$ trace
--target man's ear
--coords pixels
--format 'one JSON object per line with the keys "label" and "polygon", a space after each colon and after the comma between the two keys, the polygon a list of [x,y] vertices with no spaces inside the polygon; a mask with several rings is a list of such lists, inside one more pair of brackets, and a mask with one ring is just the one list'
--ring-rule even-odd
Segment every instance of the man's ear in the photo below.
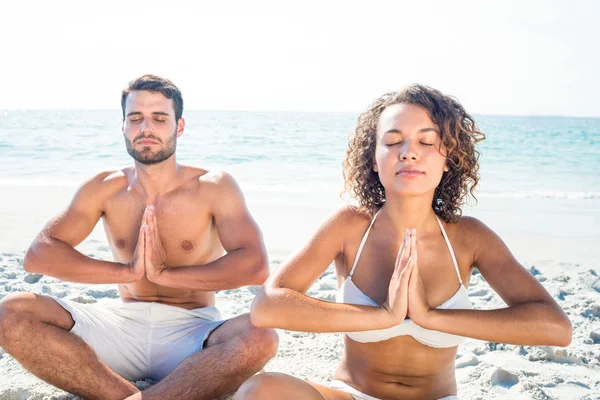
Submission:
{"label": "man's ear", "polygon": [[178,139],[183,133],[185,128],[185,121],[183,117],[182,117],[178,120],[177,125],[177,135]]}

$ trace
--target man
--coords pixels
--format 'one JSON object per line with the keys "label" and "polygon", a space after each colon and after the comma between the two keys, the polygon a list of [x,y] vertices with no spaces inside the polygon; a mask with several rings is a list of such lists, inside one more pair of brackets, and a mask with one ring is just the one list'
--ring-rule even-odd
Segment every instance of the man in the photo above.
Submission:
{"label": "man", "polygon": [[[129,83],[122,93],[123,132],[127,150],[134,160],[134,166],[118,171],[103,172],[87,182],[78,190],[68,208],[45,226],[26,254],[24,268],[29,272],[48,275],[68,281],[95,284],[118,283],[122,303],[85,305],[30,293],[11,294],[0,301],[0,346],[39,378],[70,392],[89,399],[158,399],[215,398],[233,392],[276,354],[277,336],[273,330],[253,328],[247,313],[224,322],[215,306],[214,291],[263,284],[268,275],[267,256],[259,229],[249,213],[239,188],[230,175],[177,164],[175,155],[176,141],[184,132],[183,103],[180,91],[168,80],[153,75],[145,75]],[[101,217],[108,237],[116,262],[91,259],[73,249],[89,235]],[[146,378],[161,380],[142,393],[128,381]]]}

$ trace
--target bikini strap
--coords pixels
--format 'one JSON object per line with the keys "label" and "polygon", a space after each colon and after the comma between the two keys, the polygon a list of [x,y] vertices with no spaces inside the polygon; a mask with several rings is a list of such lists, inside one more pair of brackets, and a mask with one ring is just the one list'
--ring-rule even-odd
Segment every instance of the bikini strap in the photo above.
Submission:
{"label": "bikini strap", "polygon": [[440,220],[436,214],[436,218],[440,227],[443,236],[449,249],[450,253],[460,284],[463,285],[463,283],[459,270],[458,265],[453,248],[451,244],[444,228]]}
{"label": "bikini strap", "polygon": [[368,237],[370,231],[378,215],[381,210],[381,207],[376,213],[373,218],[368,228],[364,234],[354,261],[353,266],[348,276],[352,277],[363,249],[364,246]]}

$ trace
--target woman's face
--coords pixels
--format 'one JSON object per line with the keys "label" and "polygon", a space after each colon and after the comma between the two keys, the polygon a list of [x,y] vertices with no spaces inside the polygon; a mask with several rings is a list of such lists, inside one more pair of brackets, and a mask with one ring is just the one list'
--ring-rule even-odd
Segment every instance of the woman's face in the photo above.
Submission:
{"label": "woman's face", "polygon": [[441,141],[438,126],[433,123],[427,110],[420,106],[409,104],[397,104],[387,107],[381,114],[378,122],[375,157],[373,169],[377,172],[388,197],[393,194],[414,196],[432,193],[440,182],[444,171],[449,171],[446,162],[446,150]]}

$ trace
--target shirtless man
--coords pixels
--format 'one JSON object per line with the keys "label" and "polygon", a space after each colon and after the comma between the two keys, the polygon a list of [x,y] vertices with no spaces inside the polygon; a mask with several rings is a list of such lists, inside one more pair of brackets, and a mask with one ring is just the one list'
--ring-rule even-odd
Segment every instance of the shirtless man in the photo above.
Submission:
{"label": "shirtless man", "polygon": [[[183,103],[180,91],[170,81],[151,75],[145,75],[129,83],[122,93],[123,132],[128,152],[134,160],[134,166],[118,171],[103,172],[85,183],[77,192],[68,208],[44,227],[26,254],[24,265],[25,271],[52,276],[67,281],[94,284],[118,283],[121,301],[117,304],[81,304],[30,293],[10,294],[0,301],[0,346],[36,376],[62,389],[89,399],[212,399],[231,393],[276,354],[277,336],[273,330],[253,328],[247,313],[224,322],[215,306],[214,291],[263,284],[268,275],[267,256],[259,229],[249,213],[239,188],[230,175],[177,164],[175,155],[176,141],[184,132]],[[73,249],[89,235],[101,217],[115,262],[92,259]],[[147,378],[161,381],[141,393],[129,382]]]}

